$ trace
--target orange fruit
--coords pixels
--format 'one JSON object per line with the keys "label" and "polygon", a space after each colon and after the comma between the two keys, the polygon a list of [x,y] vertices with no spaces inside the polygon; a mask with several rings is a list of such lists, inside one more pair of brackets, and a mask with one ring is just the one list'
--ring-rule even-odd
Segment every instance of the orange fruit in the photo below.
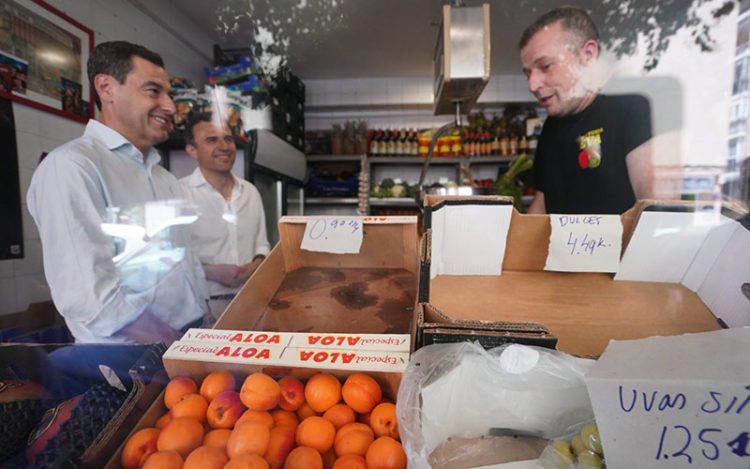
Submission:
{"label": "orange fruit", "polygon": [[163,452],[159,451],[150,455],[141,469],[181,469],[183,465],[183,458],[175,451],[169,451]]}
{"label": "orange fruit", "polygon": [[348,454],[338,458],[335,462],[332,469],[367,469],[365,458],[357,454]]}
{"label": "orange fruit", "polygon": [[284,469],[323,469],[323,463],[321,454],[316,450],[312,448],[304,446],[298,446],[289,453],[284,465]]}
{"label": "orange fruit", "polygon": [[295,429],[288,427],[281,426],[270,429],[270,437],[267,449],[264,456],[270,467],[275,468],[281,468],[288,455],[296,445],[295,436]]}
{"label": "orange fruit", "polygon": [[305,387],[305,397],[306,401],[314,411],[320,413],[324,412],[336,404],[341,400],[341,385],[336,377],[328,373],[320,373],[311,377],[308,381]]}
{"label": "orange fruit", "polygon": [[260,456],[264,455],[267,449],[270,438],[270,429],[265,425],[255,421],[247,421],[236,424],[227,442],[226,450],[229,457],[233,458],[240,454],[246,453],[255,454]]}
{"label": "orange fruit", "polygon": [[405,469],[407,466],[407,459],[401,443],[390,437],[383,436],[378,438],[371,444],[367,450],[365,458],[368,469]]}
{"label": "orange fruit", "polygon": [[341,403],[335,405],[326,411],[322,416],[332,422],[337,430],[346,424],[355,422],[356,418],[354,410],[346,404]]}
{"label": "orange fruit", "polygon": [[234,377],[229,371],[216,371],[218,372],[213,372],[206,376],[200,386],[200,394],[209,402],[222,392],[228,390],[234,391],[236,387],[236,382]]}
{"label": "orange fruit", "polygon": [[322,417],[316,416],[312,416],[302,421],[298,426],[296,430],[296,441],[299,446],[306,446],[311,447],[322,453],[327,451],[332,448],[335,439],[336,431],[332,423],[328,420]]}
{"label": "orange fruit", "polygon": [[274,426],[285,426],[290,428],[295,429],[299,423],[299,419],[296,413],[279,409],[273,410],[270,414],[274,422]]}
{"label": "orange fruit", "polygon": [[274,420],[270,413],[266,411],[260,411],[248,409],[241,415],[237,421],[237,423],[245,421],[253,421],[261,423],[268,427],[270,429],[275,426]]}
{"label": "orange fruit", "polygon": [[347,378],[341,390],[342,396],[345,403],[358,413],[365,413],[369,412],[381,401],[382,395],[382,391],[380,385],[371,377],[363,373],[354,373]]}
{"label": "orange fruit", "polygon": [[363,414],[357,414],[357,421],[365,424],[370,425],[371,415],[371,413],[365,413]]}
{"label": "orange fruit", "polygon": [[204,434],[204,428],[202,423],[197,419],[190,417],[183,417],[179,418],[175,418],[161,430],[157,442],[157,447],[159,451],[177,451],[182,457],[186,457],[190,452],[201,445]]}
{"label": "orange fruit", "polygon": [[197,393],[195,394],[187,394],[182,396],[179,401],[174,404],[171,410],[172,416],[173,418],[190,417],[197,419],[202,423],[206,423],[206,412],[208,408],[208,403],[204,397]]}
{"label": "orange fruit", "polygon": [[246,378],[240,392],[240,397],[243,403],[248,409],[257,410],[269,410],[275,407],[279,401],[280,393],[280,388],[278,383],[271,377],[263,373],[253,373]]}
{"label": "orange fruit", "polygon": [[175,403],[179,401],[181,397],[187,394],[198,393],[198,388],[195,382],[191,378],[183,376],[178,376],[171,379],[165,388],[164,399],[165,406],[169,409],[171,409]]}
{"label": "orange fruit", "polygon": [[164,427],[168,423],[172,420],[173,416],[169,410],[168,412],[163,415],[156,421],[155,426],[155,427],[160,429]]}
{"label": "orange fruit", "polygon": [[214,429],[206,433],[202,442],[203,446],[209,446],[224,449],[226,449],[227,442],[231,434],[232,430],[228,429]]}
{"label": "orange fruit", "polygon": [[269,465],[267,461],[258,455],[245,453],[232,458],[223,469],[268,469]]}
{"label": "orange fruit", "polygon": [[298,409],[296,412],[300,422],[311,416],[317,416],[320,414],[311,408],[312,407],[305,401]]}
{"label": "orange fruit", "polygon": [[369,446],[374,440],[374,434],[371,428],[365,424],[355,422],[343,426],[336,434],[334,445],[336,456],[343,456],[349,454],[356,454],[364,456]]}
{"label": "orange fruit", "polygon": [[201,446],[191,452],[186,458],[182,469],[222,469],[228,461],[228,457],[223,449],[207,446]]}
{"label": "orange fruit", "polygon": [[396,412],[396,408],[395,404],[385,402],[378,405],[372,410],[369,423],[377,437],[388,436],[398,440],[400,437]]}
{"label": "orange fruit", "polygon": [[334,463],[337,458],[337,457],[335,453],[332,449],[322,454],[323,465],[324,469],[332,469]]}
{"label": "orange fruit", "polygon": [[127,441],[123,449],[121,457],[121,463],[124,469],[133,469],[141,467],[149,456],[157,451],[157,442],[160,430],[156,428],[151,427],[144,428],[134,433]]}

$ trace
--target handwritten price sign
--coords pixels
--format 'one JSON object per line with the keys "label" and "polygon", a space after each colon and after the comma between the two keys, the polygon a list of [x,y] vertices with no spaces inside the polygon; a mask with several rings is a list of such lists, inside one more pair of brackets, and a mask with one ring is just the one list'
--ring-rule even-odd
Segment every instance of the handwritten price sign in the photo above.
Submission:
{"label": "handwritten price sign", "polygon": [[622,233],[622,225],[619,215],[550,215],[551,231],[548,256],[544,270],[578,272],[617,272],[620,258]]}
{"label": "handwritten price sign", "polygon": [[363,225],[361,217],[316,217],[311,219],[307,223],[303,239],[301,245],[301,249],[311,251],[335,253],[359,253],[363,238]]}

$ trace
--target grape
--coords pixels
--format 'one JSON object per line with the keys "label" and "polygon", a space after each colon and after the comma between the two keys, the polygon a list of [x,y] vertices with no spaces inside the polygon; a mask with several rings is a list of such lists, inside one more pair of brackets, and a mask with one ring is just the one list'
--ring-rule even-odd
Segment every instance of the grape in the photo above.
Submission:
{"label": "grape", "polygon": [[603,454],[603,450],[599,433],[598,428],[595,424],[590,424],[583,427],[581,431],[581,437],[585,446],[590,450],[598,454]]}

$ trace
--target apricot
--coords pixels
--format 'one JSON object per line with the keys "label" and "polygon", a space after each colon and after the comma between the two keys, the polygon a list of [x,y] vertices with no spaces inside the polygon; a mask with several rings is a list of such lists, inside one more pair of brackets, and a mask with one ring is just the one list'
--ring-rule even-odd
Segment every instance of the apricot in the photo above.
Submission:
{"label": "apricot", "polygon": [[299,446],[290,452],[284,464],[284,469],[323,469],[323,462],[321,454],[313,448],[303,446]]}
{"label": "apricot", "polygon": [[209,446],[219,448],[226,450],[227,442],[231,433],[231,429],[215,429],[207,432],[204,437],[203,442],[202,441],[203,446]]}
{"label": "apricot", "polygon": [[182,457],[186,457],[190,452],[201,445],[204,434],[204,428],[202,423],[197,419],[190,417],[183,417],[179,418],[175,418],[162,429],[157,440],[157,447],[159,451],[177,451]]}
{"label": "apricot", "polygon": [[148,427],[140,430],[133,434],[127,441],[123,449],[121,459],[121,463],[124,469],[135,469],[141,467],[149,456],[157,451],[157,442],[160,430],[152,427]]}
{"label": "apricot", "polygon": [[208,407],[208,403],[204,397],[196,393],[183,395],[180,400],[173,405],[171,412],[173,418],[190,417],[197,419],[202,423],[206,423],[206,415]]}
{"label": "apricot", "polygon": [[343,426],[349,423],[352,423],[356,421],[356,416],[354,410],[346,404],[341,403],[335,405],[323,413],[323,417],[332,422],[336,430],[338,430]]}
{"label": "apricot", "polygon": [[142,469],[181,469],[183,465],[183,459],[177,451],[159,451],[150,455],[142,467]]}
{"label": "apricot", "polygon": [[168,409],[172,409],[173,405],[181,399],[183,395],[198,393],[198,388],[195,382],[191,378],[183,376],[178,376],[171,379],[165,388],[164,397],[164,404]]}
{"label": "apricot", "polygon": [[258,455],[245,453],[232,458],[222,469],[268,469],[269,465],[267,461]]}
{"label": "apricot", "polygon": [[375,438],[372,429],[364,423],[350,423],[342,427],[337,433],[335,437],[334,446],[335,452],[337,456],[343,456],[349,454],[356,454],[364,456],[368,448]]}
{"label": "apricot", "polygon": [[270,430],[270,436],[268,446],[264,458],[272,469],[281,468],[288,455],[296,445],[295,434],[295,429],[282,426],[280,427],[275,427]]}
{"label": "apricot", "polygon": [[274,419],[268,411],[260,411],[248,409],[241,415],[237,421],[237,423],[247,421],[253,421],[261,423],[268,427],[270,429],[274,427],[275,425]]}
{"label": "apricot", "polygon": [[305,386],[305,400],[315,412],[322,413],[341,401],[341,384],[336,377],[328,373],[320,373],[311,377]]}
{"label": "apricot", "polygon": [[206,413],[206,419],[210,428],[232,428],[241,417],[246,409],[240,398],[239,394],[232,390],[226,390],[217,395],[209,404]]}
{"label": "apricot", "polygon": [[364,457],[357,454],[348,454],[338,458],[335,462],[332,469],[367,469],[366,462]]}
{"label": "apricot", "polygon": [[307,402],[304,402],[296,412],[300,422],[311,416],[317,416],[320,414],[313,409]]}
{"label": "apricot", "polygon": [[282,410],[295,411],[301,406],[305,399],[304,386],[302,382],[296,378],[289,376],[285,376],[279,380],[280,392],[280,397],[278,405]]}
{"label": "apricot", "polygon": [[268,427],[260,422],[252,421],[244,421],[236,424],[227,442],[227,446],[226,450],[229,457],[233,458],[240,454],[247,453],[263,456],[267,450],[270,438],[270,431]]}
{"label": "apricot", "polygon": [[390,437],[383,436],[376,439],[368,448],[365,456],[366,464],[368,469],[405,469],[407,466],[407,459],[401,443]]}
{"label": "apricot", "polygon": [[333,447],[336,431],[332,423],[328,420],[322,417],[316,416],[312,416],[302,421],[296,429],[296,441],[299,446],[306,446],[311,447],[322,453],[326,452]]}
{"label": "apricot", "polygon": [[299,419],[296,413],[289,411],[278,409],[271,411],[270,415],[271,415],[274,422],[274,426],[285,426],[290,428],[295,429],[299,423]]}
{"label": "apricot", "polygon": [[320,455],[322,456],[323,464],[324,469],[332,469],[334,463],[337,458],[337,457],[333,449],[331,449]]}
{"label": "apricot", "polygon": [[395,404],[385,402],[376,406],[371,413],[369,424],[377,437],[388,436],[398,440],[400,439],[398,424],[396,413],[396,408]]}
{"label": "apricot", "polygon": [[380,385],[371,377],[363,373],[354,373],[347,378],[341,390],[342,396],[345,403],[358,413],[366,413],[371,411],[382,400],[382,391]]}
{"label": "apricot", "polygon": [[199,393],[209,402],[221,393],[225,391],[236,391],[236,381],[233,375],[227,371],[218,371],[211,373],[205,377],[201,384]]}
{"label": "apricot", "polygon": [[171,412],[172,411],[169,411],[163,415],[158,419],[157,420],[155,424],[155,427],[160,429],[162,428],[172,420],[173,416]]}
{"label": "apricot", "polygon": [[280,388],[278,383],[271,377],[263,373],[253,373],[246,378],[240,392],[240,397],[243,403],[248,409],[257,410],[269,410],[275,407],[279,401],[280,393]]}
{"label": "apricot", "polygon": [[200,446],[191,452],[184,461],[183,469],[223,469],[224,465],[228,462],[228,457],[223,449],[207,446]]}

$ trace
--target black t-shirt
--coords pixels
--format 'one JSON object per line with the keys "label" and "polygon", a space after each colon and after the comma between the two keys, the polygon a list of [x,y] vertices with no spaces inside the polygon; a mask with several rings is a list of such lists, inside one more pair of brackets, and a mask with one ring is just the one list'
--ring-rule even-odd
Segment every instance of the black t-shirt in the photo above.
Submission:
{"label": "black t-shirt", "polygon": [[535,183],[538,189],[544,193],[546,213],[573,214],[597,213],[602,214],[620,214],[634,205],[635,197],[627,171],[626,158],[628,153],[652,137],[649,103],[645,97],[634,95],[622,95],[614,96],[598,95],[588,107],[578,114],[558,118],[548,117],[545,122],[535,155],[534,170]]}

